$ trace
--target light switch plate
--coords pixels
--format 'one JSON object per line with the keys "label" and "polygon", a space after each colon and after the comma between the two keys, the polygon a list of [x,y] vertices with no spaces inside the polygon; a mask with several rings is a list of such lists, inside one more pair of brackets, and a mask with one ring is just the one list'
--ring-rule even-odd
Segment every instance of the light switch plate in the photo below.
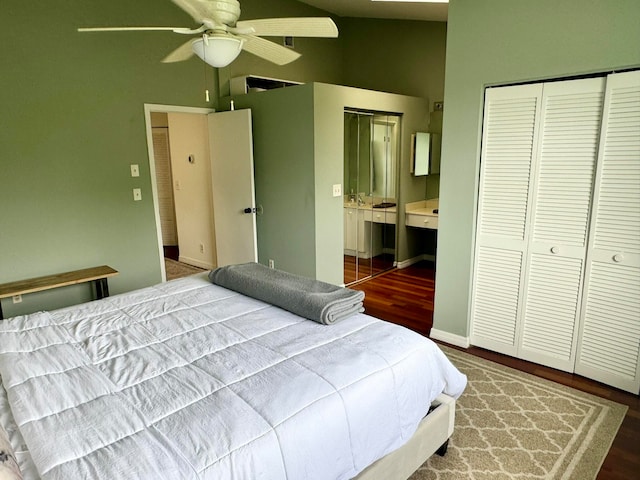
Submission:
{"label": "light switch plate", "polygon": [[139,177],[139,165],[135,164],[131,164],[130,167],[131,173],[131,177]]}
{"label": "light switch plate", "polygon": [[341,184],[334,184],[333,187],[333,197],[338,197],[342,195],[342,193]]}
{"label": "light switch plate", "polygon": [[140,201],[142,198],[141,193],[141,189],[139,188],[134,188],[133,191],[133,195],[134,201]]}

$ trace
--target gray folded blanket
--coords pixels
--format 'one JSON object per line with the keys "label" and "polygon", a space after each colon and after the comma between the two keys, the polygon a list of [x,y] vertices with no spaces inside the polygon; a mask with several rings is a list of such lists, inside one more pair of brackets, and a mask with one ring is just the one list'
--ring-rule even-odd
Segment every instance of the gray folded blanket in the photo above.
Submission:
{"label": "gray folded blanket", "polygon": [[320,323],[329,325],[353,315],[364,311],[363,304],[364,292],[347,289],[324,282],[270,268],[257,263],[245,263],[247,264],[230,265],[218,268],[209,272],[209,279],[213,283],[266,302]]}

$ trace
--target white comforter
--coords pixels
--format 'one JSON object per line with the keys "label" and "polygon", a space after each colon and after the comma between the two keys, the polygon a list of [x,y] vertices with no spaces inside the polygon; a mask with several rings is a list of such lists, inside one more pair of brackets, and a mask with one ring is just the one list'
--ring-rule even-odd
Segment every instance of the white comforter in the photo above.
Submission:
{"label": "white comforter", "polygon": [[42,479],[174,479],[269,479],[350,479],[372,462],[402,445],[412,434],[434,398],[442,392],[458,397],[467,380],[432,342],[408,330],[361,314],[329,327],[214,285],[203,276],[190,277],[75,307],[0,321],[0,372],[15,419]]}

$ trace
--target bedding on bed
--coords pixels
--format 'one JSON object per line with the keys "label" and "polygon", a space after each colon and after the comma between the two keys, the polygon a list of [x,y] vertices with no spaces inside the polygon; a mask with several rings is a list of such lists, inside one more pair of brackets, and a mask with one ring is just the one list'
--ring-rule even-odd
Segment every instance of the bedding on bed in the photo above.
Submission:
{"label": "bedding on bed", "polygon": [[12,447],[9,441],[8,435],[1,424],[0,427],[0,480],[22,480],[22,475],[20,470]]}
{"label": "bedding on bed", "polygon": [[443,392],[458,398],[467,381],[433,342],[408,330],[359,313],[329,328],[276,307],[212,284],[203,274],[69,308],[0,321],[0,373],[13,416],[41,479],[265,479],[348,479],[408,440],[436,396]]}

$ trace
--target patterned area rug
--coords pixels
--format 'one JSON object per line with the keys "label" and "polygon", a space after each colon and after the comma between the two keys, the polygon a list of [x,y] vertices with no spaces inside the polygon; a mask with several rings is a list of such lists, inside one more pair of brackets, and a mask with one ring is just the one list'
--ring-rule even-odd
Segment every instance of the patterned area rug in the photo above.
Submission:
{"label": "patterned area rug", "polygon": [[440,480],[467,479],[490,480],[531,479],[567,479],[584,480],[595,479],[626,413],[627,406],[584,393],[447,347],[442,347],[449,358],[469,378],[469,384],[457,404],[456,425],[445,457],[433,456],[408,480]]}
{"label": "patterned area rug", "polygon": [[193,266],[170,259],[165,258],[165,263],[166,277],[167,281],[170,280],[187,276],[202,272],[206,270]]}

